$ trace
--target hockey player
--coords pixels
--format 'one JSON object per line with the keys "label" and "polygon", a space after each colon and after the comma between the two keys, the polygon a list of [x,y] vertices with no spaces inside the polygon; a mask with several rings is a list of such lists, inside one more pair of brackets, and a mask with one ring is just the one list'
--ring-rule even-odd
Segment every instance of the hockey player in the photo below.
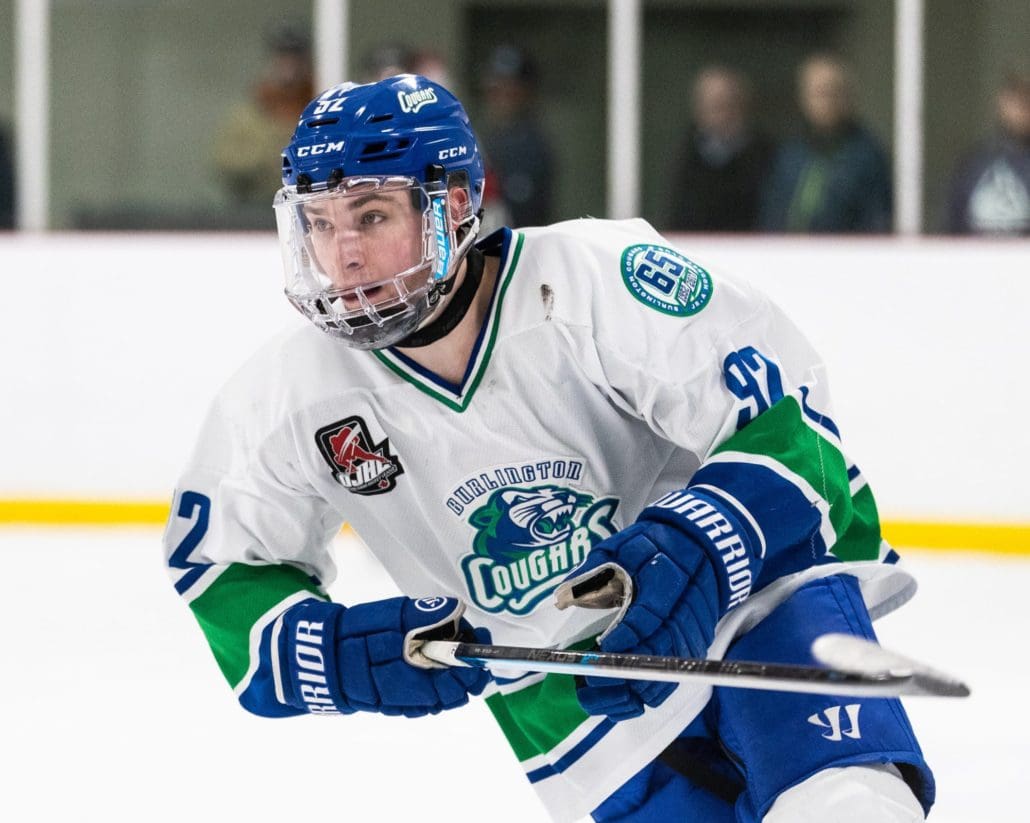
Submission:
{"label": "hockey player", "polygon": [[[843,452],[819,358],[782,312],[748,285],[712,273],[640,221],[575,220],[544,228],[503,229],[477,243],[484,174],[477,143],[461,104],[443,86],[406,74],[368,85],[341,84],[309,103],[283,156],[283,186],[275,201],[289,301],[312,322],[275,339],[242,368],[217,397],[175,496],[164,543],[175,587],[193,610],[226,677],[246,710],[265,716],[370,712],[414,717],[457,707],[481,692],[554,820],[608,821],[920,821],[933,802],[933,781],[899,702],[551,675],[491,681],[482,669],[441,667],[419,653],[420,640],[491,636],[498,643],[793,662],[808,663],[811,639],[829,630],[873,637],[870,619],[906,600],[913,586],[882,541],[873,497],[861,474]],[[354,527],[408,597],[353,604],[330,603],[325,589],[337,572],[327,546],[345,521]],[[615,610],[590,608],[614,593]]]}

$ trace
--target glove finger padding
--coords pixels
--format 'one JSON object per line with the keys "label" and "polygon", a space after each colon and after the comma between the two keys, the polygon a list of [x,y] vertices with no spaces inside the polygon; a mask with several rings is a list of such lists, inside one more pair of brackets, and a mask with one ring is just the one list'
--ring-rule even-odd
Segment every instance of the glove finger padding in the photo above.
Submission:
{"label": "glove finger padding", "polygon": [[662,625],[672,612],[690,582],[689,578],[678,565],[663,554],[652,552],[651,558],[635,575],[634,589],[636,596],[619,623],[607,632],[600,645],[603,651],[622,652],[633,650],[639,653],[658,653],[642,650],[647,646],[646,642]]}
{"label": "glove finger padding", "polygon": [[[371,686],[376,702],[368,701],[369,693],[363,690],[363,708],[386,713],[401,713],[411,717],[465,705],[469,693],[479,694],[490,678],[484,669],[447,668],[421,655],[417,648],[420,641],[432,639],[454,640],[464,631],[471,637],[473,627],[460,617],[465,606],[454,598],[393,599],[352,607],[340,620],[340,636],[343,643],[339,660],[344,691],[348,694],[352,672],[362,687]],[[364,642],[366,653],[362,654],[357,646]]]}
{"label": "glove finger padding", "polygon": [[634,689],[624,680],[592,677],[584,678],[576,677],[577,700],[588,714],[607,716],[616,721],[638,716],[644,712],[644,705]]}
{"label": "glove finger padding", "polygon": [[[436,713],[468,703],[468,694],[479,694],[489,681],[489,673],[482,669],[444,667],[419,654],[418,647],[423,640],[467,638],[489,643],[489,634],[484,630],[476,630],[461,616],[465,606],[454,598],[426,598],[419,600],[399,597],[344,608],[338,604],[310,601],[289,609],[283,619],[286,638],[285,658],[288,666],[296,659],[293,628],[317,619],[331,635],[323,650],[326,666],[332,673],[327,690],[337,711],[347,713],[360,710],[413,717]],[[297,695],[301,692],[303,679],[310,675],[294,666],[287,672]]]}
{"label": "glove finger padding", "polygon": [[[621,606],[598,639],[601,652],[704,658],[714,637],[714,629],[724,610],[747,595],[735,593],[727,577],[727,551],[757,570],[758,565],[744,536],[732,544],[713,541],[726,534],[742,534],[717,500],[695,494],[668,496],[644,511],[636,523],[593,547],[586,561],[556,589],[557,606]],[[591,677],[577,682],[577,695],[586,712],[604,714],[616,720],[639,715],[645,706],[659,706],[677,686],[667,681],[631,681]],[[623,594],[621,605],[613,600],[612,594]]]}

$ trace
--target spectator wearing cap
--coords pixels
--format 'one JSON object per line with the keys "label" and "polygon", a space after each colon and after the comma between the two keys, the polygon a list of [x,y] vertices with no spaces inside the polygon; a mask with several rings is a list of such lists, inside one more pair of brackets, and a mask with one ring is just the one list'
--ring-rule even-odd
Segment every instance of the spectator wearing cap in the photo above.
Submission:
{"label": "spectator wearing cap", "polygon": [[218,130],[213,151],[214,163],[226,193],[240,209],[253,209],[255,216],[255,227],[273,227],[270,205],[275,191],[281,183],[280,151],[290,140],[300,113],[313,94],[313,74],[309,39],[304,33],[291,27],[279,26],[269,30],[265,39],[267,60],[249,98],[232,106]]}
{"label": "spectator wearing cap", "polygon": [[539,121],[535,106],[538,87],[538,77],[535,65],[525,53],[510,44],[493,50],[484,73],[482,88],[485,99],[486,122],[481,129],[482,143],[489,173],[497,179],[503,203],[510,217],[511,225],[520,227],[553,223],[553,197],[555,173],[554,155],[550,141]]}
{"label": "spectator wearing cap", "polygon": [[959,162],[953,177],[949,202],[947,230],[951,233],[1020,236],[1030,236],[1030,70],[1025,67],[1013,67],[997,90],[995,97],[996,132],[978,144]]}

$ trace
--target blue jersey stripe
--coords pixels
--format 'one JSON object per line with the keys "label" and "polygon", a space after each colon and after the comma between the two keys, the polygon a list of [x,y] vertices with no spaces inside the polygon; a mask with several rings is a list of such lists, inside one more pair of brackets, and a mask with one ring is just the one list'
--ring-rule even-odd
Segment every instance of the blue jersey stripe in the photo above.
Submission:
{"label": "blue jersey stripe", "polygon": [[810,389],[806,386],[800,387],[801,401],[801,407],[805,416],[834,435],[838,441],[841,439],[840,433],[838,428],[834,421],[829,417],[813,409],[807,402]]}
{"label": "blue jersey stripe", "polygon": [[182,596],[207,570],[211,568],[212,564],[192,564],[190,570],[175,582],[175,591]]}
{"label": "blue jersey stripe", "polygon": [[462,391],[462,387],[452,383],[417,363],[399,350],[395,348],[390,348],[390,353],[405,365],[409,369],[425,379],[444,389],[454,395],[460,397]]}
{"label": "blue jersey stripe", "polygon": [[577,761],[599,741],[615,728],[615,723],[607,718],[605,718],[577,744],[553,764],[548,764],[528,773],[527,777],[532,784],[565,771]]}

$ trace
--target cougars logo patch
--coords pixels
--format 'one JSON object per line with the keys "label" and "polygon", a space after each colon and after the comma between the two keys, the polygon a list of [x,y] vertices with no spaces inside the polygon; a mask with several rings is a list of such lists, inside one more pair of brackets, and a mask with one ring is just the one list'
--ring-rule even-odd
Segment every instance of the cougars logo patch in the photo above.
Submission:
{"label": "cougars logo patch", "polygon": [[487,612],[507,611],[516,614],[527,614],[543,601],[568,574],[585,559],[591,546],[617,531],[611,519],[619,502],[613,498],[598,499],[563,486],[548,484],[533,486],[512,486],[494,491],[482,506],[471,512],[468,523],[475,530],[473,553],[462,558],[461,565],[471,599]]}
{"label": "cougars logo patch", "polygon": [[404,472],[398,458],[390,453],[388,437],[375,444],[363,419],[357,415],[325,426],[316,433],[315,440],[322,455],[331,468],[334,479],[350,492],[362,495],[374,495],[386,493],[395,488],[397,477]]}

